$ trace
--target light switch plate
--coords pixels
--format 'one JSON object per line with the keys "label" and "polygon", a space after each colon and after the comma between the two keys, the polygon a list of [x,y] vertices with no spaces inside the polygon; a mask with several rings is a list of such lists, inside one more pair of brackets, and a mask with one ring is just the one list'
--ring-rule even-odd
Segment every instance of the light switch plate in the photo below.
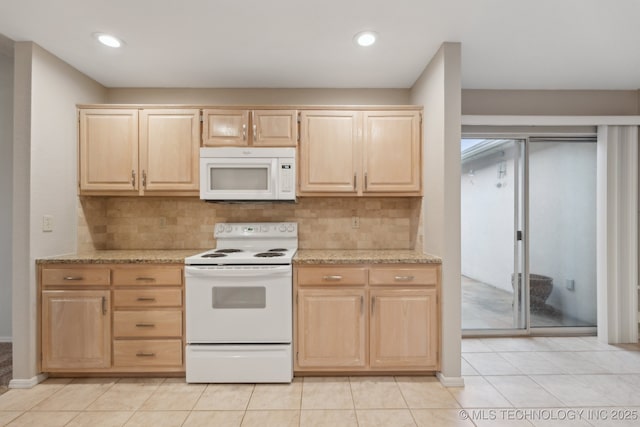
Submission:
{"label": "light switch plate", "polygon": [[43,215],[42,224],[42,231],[45,232],[52,232],[53,230],[53,216],[51,215]]}

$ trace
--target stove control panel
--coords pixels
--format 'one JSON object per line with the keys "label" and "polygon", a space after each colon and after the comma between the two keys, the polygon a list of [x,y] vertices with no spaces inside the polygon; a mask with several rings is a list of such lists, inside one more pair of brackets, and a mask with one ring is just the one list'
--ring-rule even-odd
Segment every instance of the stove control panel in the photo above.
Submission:
{"label": "stove control panel", "polygon": [[259,238],[264,237],[297,237],[297,223],[293,222],[285,222],[283,223],[219,223],[215,225],[214,234],[214,238],[225,237],[255,237]]}

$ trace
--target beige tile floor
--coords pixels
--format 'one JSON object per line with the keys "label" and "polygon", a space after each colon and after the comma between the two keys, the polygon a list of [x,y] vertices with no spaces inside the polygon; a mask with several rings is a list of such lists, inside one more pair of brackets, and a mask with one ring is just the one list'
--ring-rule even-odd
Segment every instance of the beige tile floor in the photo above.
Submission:
{"label": "beige tile floor", "polygon": [[0,396],[0,426],[129,426],[261,426],[361,426],[492,426],[640,426],[640,345],[611,346],[602,344],[592,337],[537,338],[475,338],[462,340],[462,366],[465,379],[465,388],[445,388],[433,377],[366,377],[296,378],[292,384],[225,385],[217,384],[187,384],[181,378],[119,378],[50,379],[29,390],[12,389]]}

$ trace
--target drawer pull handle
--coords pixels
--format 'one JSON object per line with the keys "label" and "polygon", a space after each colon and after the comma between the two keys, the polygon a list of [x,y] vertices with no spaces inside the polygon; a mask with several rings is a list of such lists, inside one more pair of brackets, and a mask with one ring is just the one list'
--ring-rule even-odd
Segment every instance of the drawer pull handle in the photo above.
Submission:
{"label": "drawer pull handle", "polygon": [[137,301],[144,302],[152,302],[156,301],[156,298],[152,297],[139,297],[138,296]]}
{"label": "drawer pull handle", "polygon": [[323,276],[323,280],[330,281],[337,281],[342,280],[343,277],[340,275],[326,275],[328,276]]}
{"label": "drawer pull handle", "polygon": [[66,281],[78,281],[83,280],[83,277],[81,276],[65,276],[63,279]]}
{"label": "drawer pull handle", "polygon": [[154,357],[155,355],[155,353],[151,352],[137,352],[136,355],[136,357]]}
{"label": "drawer pull handle", "polygon": [[155,327],[155,324],[151,323],[136,323],[136,327],[145,328]]}
{"label": "drawer pull handle", "polygon": [[415,277],[413,276],[396,276],[394,277],[396,281],[402,281],[407,282],[405,281],[410,281],[414,280]]}
{"label": "drawer pull handle", "polygon": [[138,277],[137,276],[136,281],[154,281],[157,280],[153,277]]}

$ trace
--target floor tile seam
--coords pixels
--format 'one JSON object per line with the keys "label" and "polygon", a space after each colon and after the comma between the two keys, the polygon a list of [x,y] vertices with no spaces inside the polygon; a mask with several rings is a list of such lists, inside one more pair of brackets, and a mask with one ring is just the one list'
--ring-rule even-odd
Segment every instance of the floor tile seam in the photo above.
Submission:
{"label": "floor tile seam", "polygon": [[[199,401],[203,394],[206,389],[206,387],[202,387],[202,388],[196,399],[194,399],[194,402],[189,410],[190,411],[194,410],[195,407],[198,401]],[[155,394],[159,392],[162,385],[163,384],[165,383],[168,378],[165,378],[165,382],[164,380],[160,385],[148,398],[148,399],[143,402],[140,406],[141,409],[147,401],[152,398]],[[175,409],[178,410],[182,410],[180,409]]]}
{"label": "floor tile seam", "polygon": [[[504,374],[493,374],[485,373],[481,372],[485,369],[480,369],[472,363],[469,360],[465,359],[466,362],[482,376],[487,375],[519,375],[517,374],[510,373]],[[500,354],[496,352],[497,353],[491,353],[496,355],[501,358],[505,365],[507,365],[515,369],[519,374],[526,375],[523,371],[513,364],[508,360],[500,355]]]}
{"label": "floor tile seam", "polygon": [[[355,400],[353,390],[353,386],[352,377],[350,376],[348,376],[349,390],[349,395],[351,399],[351,404],[354,410],[356,410]],[[359,421],[356,422],[358,422],[358,425],[360,425]],[[356,419],[357,420],[357,416]]]}
{"label": "floor tile seam", "polygon": [[[381,409],[355,409],[356,421],[359,427],[362,425],[358,415],[359,415],[358,412],[369,411],[393,411],[402,410],[402,408],[385,408]],[[404,409],[408,410],[414,423],[414,427],[418,425],[410,409],[406,408]]]}
{"label": "floor tile seam", "polygon": [[[64,411],[67,409],[63,409],[47,410],[48,409],[38,410],[34,408],[49,399],[50,399],[62,391],[67,387],[71,386],[73,383],[73,381],[64,385],[64,386],[57,390],[48,397],[42,400],[31,408],[28,410],[33,412],[60,411]],[[108,387],[108,388],[98,395],[90,402],[81,409],[77,409],[77,411],[83,411],[85,410],[94,403],[115,384],[115,382]]]}
{"label": "floor tile seam", "polygon": [[122,426],[124,426],[129,422],[136,412],[134,411],[92,411],[82,410],[84,411],[79,411],[77,415],[67,422],[65,425],[66,426],[73,422],[76,418],[80,417],[82,414],[94,412],[130,412],[130,414],[128,418],[123,422]]}
{"label": "floor tile seam", "polygon": [[[531,377],[530,379],[536,383],[545,390],[553,396],[559,401],[566,405],[566,407],[573,407],[577,405],[572,405],[569,403],[564,399],[553,392],[542,384],[535,380],[535,378]],[[577,375],[573,374],[569,374],[568,376],[575,378],[579,376],[580,374]],[[593,405],[584,405],[582,406],[589,407],[593,407]],[[605,395],[605,399],[607,399],[608,401],[608,399]],[[550,376],[554,376],[552,375],[547,375]],[[608,405],[603,405],[606,406]]]}
{"label": "floor tile seam", "polygon": [[[482,375],[483,380],[491,387],[502,397],[513,407],[514,406],[512,402],[502,393],[486,378],[485,379],[485,375]],[[461,408],[465,408],[464,407],[461,402],[457,402],[460,404]]]}
{"label": "floor tile seam", "polygon": [[[397,376],[393,376],[394,382],[399,391],[403,401],[407,409],[408,408],[409,410],[410,407],[406,397],[403,392],[402,388],[398,382]],[[414,422],[417,426],[417,424],[414,418]],[[413,419],[413,414],[412,417]]]}

